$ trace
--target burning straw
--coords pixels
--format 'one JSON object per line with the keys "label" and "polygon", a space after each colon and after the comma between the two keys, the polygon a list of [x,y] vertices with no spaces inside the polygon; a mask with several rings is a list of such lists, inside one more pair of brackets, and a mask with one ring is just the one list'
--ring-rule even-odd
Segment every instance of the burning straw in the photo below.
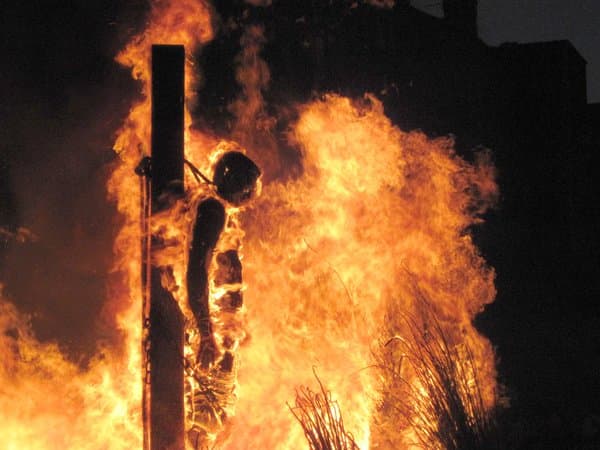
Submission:
{"label": "burning straw", "polygon": [[315,372],[315,377],[319,385],[319,392],[314,392],[306,386],[297,387],[294,407],[288,405],[292,413],[301,425],[311,450],[358,450],[359,448],[355,442],[352,434],[345,430],[341,412],[337,401],[333,400],[331,392],[327,391]]}
{"label": "burning straw", "polygon": [[407,429],[413,446],[427,449],[464,450],[499,449],[496,418],[497,398],[490,404],[483,392],[481,384],[481,375],[472,350],[466,338],[466,334],[446,329],[432,305],[419,293],[417,297],[419,314],[395,313],[389,317],[389,339],[383,341],[376,357],[384,379],[380,407],[382,428],[389,427],[387,444],[397,436],[398,427]]}

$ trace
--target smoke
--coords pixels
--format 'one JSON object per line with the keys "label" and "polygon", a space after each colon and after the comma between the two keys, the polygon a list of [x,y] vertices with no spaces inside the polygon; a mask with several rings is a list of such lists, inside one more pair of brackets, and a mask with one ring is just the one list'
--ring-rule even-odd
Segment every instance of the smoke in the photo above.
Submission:
{"label": "smoke", "polygon": [[236,80],[242,88],[242,94],[228,107],[237,120],[232,134],[238,138],[248,137],[254,134],[256,130],[267,129],[271,128],[273,120],[266,115],[263,94],[263,90],[267,89],[270,79],[270,72],[267,64],[260,55],[263,46],[266,41],[263,26],[251,25],[246,28],[239,42],[242,48],[236,59],[237,64],[236,73]]}
{"label": "smoke", "polygon": [[284,161],[285,155],[281,153],[280,145],[273,132],[278,119],[268,113],[263,94],[268,90],[270,79],[269,67],[261,54],[266,41],[263,27],[259,25],[248,25],[242,34],[240,41],[240,51],[235,59],[236,67],[235,72],[237,84],[242,88],[240,94],[229,104],[228,108],[235,118],[231,136],[249,150],[253,158],[263,170],[267,179],[273,178],[286,171],[283,166],[290,166]]}

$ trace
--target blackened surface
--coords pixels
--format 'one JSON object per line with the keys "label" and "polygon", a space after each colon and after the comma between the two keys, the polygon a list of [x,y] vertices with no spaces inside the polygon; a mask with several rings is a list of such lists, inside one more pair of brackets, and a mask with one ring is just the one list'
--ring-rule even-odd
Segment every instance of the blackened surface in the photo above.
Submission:
{"label": "blackened surface", "polygon": [[151,397],[150,420],[151,426],[150,433],[152,450],[162,450],[167,449],[184,450],[184,425],[183,346],[184,342],[183,327],[183,318],[178,304],[169,292],[163,288],[161,281],[161,269],[153,267],[151,273],[151,293],[150,324],[151,341],[149,358],[150,362],[150,385]]}
{"label": "blackened surface", "polygon": [[256,188],[256,183],[260,175],[260,170],[253,161],[240,152],[228,152],[219,159],[215,168],[214,181],[217,187],[217,193],[223,198],[236,205],[242,204],[251,198]]}
{"label": "blackened surface", "polygon": [[152,194],[154,203],[159,209],[162,205],[161,197],[170,193],[183,194],[184,146],[184,46],[153,45],[152,50]]}
{"label": "blackened surface", "polygon": [[223,356],[220,362],[219,363],[219,367],[221,371],[226,372],[231,372],[234,366],[234,357],[232,353],[228,351],[226,351]]}
{"label": "blackened surface", "polygon": [[201,202],[198,208],[195,225],[194,226],[186,278],[190,308],[195,316],[201,337],[201,346],[198,358],[203,367],[207,367],[214,362],[216,354],[215,342],[212,333],[212,328],[210,320],[208,274],[208,270],[212,257],[212,253],[221,233],[225,223],[225,211],[223,205],[215,199],[211,198]]}
{"label": "blackened surface", "polygon": [[228,292],[221,297],[218,301],[219,307],[223,310],[227,312],[234,312],[240,308],[243,304],[243,296],[241,291],[234,291],[232,292]]}
{"label": "blackened surface", "polygon": [[[184,333],[183,318],[177,303],[161,282],[161,268],[152,267],[151,275],[149,336],[150,346],[150,442],[151,450],[162,450],[167,449],[184,450],[184,428],[183,349]],[[184,78],[184,46],[154,46],[152,48],[152,139],[151,182],[152,212],[154,213],[168,206],[167,200],[170,196],[183,194],[184,149],[183,144]],[[164,242],[152,242],[151,252],[159,251],[161,247],[169,244]]]}
{"label": "blackened surface", "polygon": [[219,253],[216,258],[217,268],[215,276],[215,282],[216,286],[221,286],[225,284],[233,284],[242,282],[242,266],[237,250],[228,250],[225,252]]}

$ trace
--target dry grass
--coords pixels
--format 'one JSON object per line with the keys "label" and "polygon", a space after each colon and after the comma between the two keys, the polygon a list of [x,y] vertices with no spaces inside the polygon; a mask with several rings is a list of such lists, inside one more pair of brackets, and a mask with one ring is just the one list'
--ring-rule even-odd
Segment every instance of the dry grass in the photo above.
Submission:
{"label": "dry grass", "polygon": [[341,413],[338,403],[332,399],[331,393],[326,389],[315,373],[319,388],[319,392],[314,392],[308,387],[299,387],[296,391],[295,406],[287,405],[302,427],[311,450],[355,450],[359,449],[350,433],[345,430]]}
{"label": "dry grass", "polygon": [[382,391],[382,398],[379,411],[381,427],[388,436],[382,440],[388,445],[397,443],[398,428],[411,429],[416,440],[415,446],[433,450],[478,450],[499,448],[494,408],[485,405],[480,383],[480,378],[473,354],[466,339],[458,343],[452,343],[429,303],[421,298],[419,306],[419,318],[396,312],[387,324],[393,324],[387,339],[383,341],[376,356],[385,381]]}
{"label": "dry grass", "polygon": [[[416,287],[412,313],[395,309],[389,311],[381,344],[375,353],[376,367],[380,373],[381,387],[379,407],[372,424],[372,445],[382,449],[417,448],[429,450],[506,450],[499,428],[497,417],[505,399],[482,388],[483,375],[465,333],[458,330],[456,325],[441,322],[433,305]],[[352,436],[345,430],[339,406],[315,374],[320,389],[315,393],[309,387],[298,387],[294,406],[288,406],[302,427],[311,450],[359,450]]]}

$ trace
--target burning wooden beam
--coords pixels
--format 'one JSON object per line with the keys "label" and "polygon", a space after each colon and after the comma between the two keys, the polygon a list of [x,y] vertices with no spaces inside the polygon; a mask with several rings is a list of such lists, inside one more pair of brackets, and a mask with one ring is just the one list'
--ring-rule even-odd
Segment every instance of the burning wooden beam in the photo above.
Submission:
{"label": "burning wooden beam", "polygon": [[[184,450],[184,383],[183,368],[184,322],[180,308],[170,292],[161,285],[161,277],[165,269],[153,265],[150,270],[150,287],[148,331],[149,351],[147,356],[149,364],[149,398],[144,406],[146,415],[145,434],[149,440],[149,450]],[[152,136],[151,179],[151,210],[153,215],[168,207],[170,198],[183,195],[184,149],[184,61],[185,55],[183,46],[153,45],[152,50]],[[151,255],[160,248],[162,242],[152,239],[150,250]]]}
{"label": "burning wooden beam", "polygon": [[153,170],[152,175],[152,190],[153,212],[163,209],[166,205],[164,201],[167,194],[183,195],[184,157],[184,67],[185,56],[184,47],[175,45],[153,45],[152,50],[152,130],[151,137]]}

